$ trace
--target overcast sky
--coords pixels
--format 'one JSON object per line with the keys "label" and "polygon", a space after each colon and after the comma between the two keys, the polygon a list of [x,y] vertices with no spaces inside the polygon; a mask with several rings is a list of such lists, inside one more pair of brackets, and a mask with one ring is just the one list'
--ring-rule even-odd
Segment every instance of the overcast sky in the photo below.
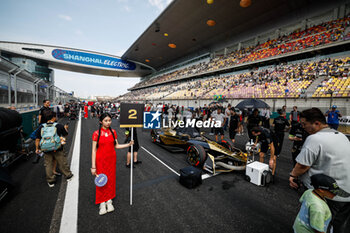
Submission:
{"label": "overcast sky", "polygon": [[[160,14],[172,0],[0,0],[0,41],[22,42],[61,46],[101,52],[114,55],[121,56]],[[126,93],[127,89],[136,84],[140,78],[125,78],[107,77],[70,72],[59,70],[55,70],[55,85],[68,92],[73,91],[80,97],[97,96],[105,95],[114,96]]]}

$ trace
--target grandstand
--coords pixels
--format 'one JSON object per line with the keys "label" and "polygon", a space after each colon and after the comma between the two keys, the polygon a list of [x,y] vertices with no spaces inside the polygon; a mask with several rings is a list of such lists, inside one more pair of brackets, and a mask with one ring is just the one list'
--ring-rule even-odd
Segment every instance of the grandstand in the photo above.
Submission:
{"label": "grandstand", "polygon": [[[189,56],[182,52],[183,58],[172,60],[157,67],[158,71],[144,78],[124,95],[119,97],[118,100],[151,101],[184,104],[192,101],[206,103],[213,100],[214,95],[224,95],[227,101],[234,102],[238,99],[247,98],[261,98],[270,103],[302,100],[308,102],[307,106],[315,106],[313,101],[317,101],[319,105],[328,106],[330,101],[336,102],[345,108],[349,96],[350,82],[348,77],[350,62],[350,5],[340,1],[329,3],[310,1],[305,7],[313,10],[301,17],[292,17],[288,20],[279,20],[284,23],[270,24],[268,28],[263,24],[259,27],[245,29],[250,36],[241,36],[238,41],[233,34],[229,44],[222,42],[223,46],[219,47],[213,44],[209,51],[203,50],[203,55]],[[146,31],[125,54],[126,57],[134,55],[131,49],[137,43],[143,43]],[[172,3],[164,13],[165,15],[175,7]],[[185,4],[179,0],[176,4]],[[300,9],[289,9],[294,12]],[[163,19],[161,15],[157,22]],[[315,6],[320,3],[323,7]],[[205,54],[209,53],[209,57]]]}

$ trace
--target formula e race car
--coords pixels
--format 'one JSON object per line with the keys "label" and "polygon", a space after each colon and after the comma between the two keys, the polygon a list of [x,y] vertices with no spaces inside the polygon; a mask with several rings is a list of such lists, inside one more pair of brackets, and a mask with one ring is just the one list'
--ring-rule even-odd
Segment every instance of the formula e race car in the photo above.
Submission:
{"label": "formula e race car", "polygon": [[236,170],[245,170],[247,159],[247,154],[242,152],[240,149],[234,147],[233,142],[223,140],[220,142],[216,142],[206,137],[204,133],[201,133],[195,128],[178,127],[174,129],[168,128],[164,128],[157,130],[151,130],[151,137],[153,142],[172,152],[185,152],[187,155],[187,162],[191,165],[200,168],[202,168],[212,173],[223,172],[230,172]]}

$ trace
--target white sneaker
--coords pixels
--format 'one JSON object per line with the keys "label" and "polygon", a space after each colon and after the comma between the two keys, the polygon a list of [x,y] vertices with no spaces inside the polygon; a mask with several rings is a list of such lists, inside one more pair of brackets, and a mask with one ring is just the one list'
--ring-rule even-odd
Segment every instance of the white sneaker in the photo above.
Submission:
{"label": "white sneaker", "polygon": [[107,213],[106,204],[105,202],[101,203],[100,202],[99,211],[99,215],[103,215]]}
{"label": "white sneaker", "polygon": [[110,201],[107,201],[107,212],[113,212],[114,210],[114,206],[112,204],[112,200],[108,200]]}

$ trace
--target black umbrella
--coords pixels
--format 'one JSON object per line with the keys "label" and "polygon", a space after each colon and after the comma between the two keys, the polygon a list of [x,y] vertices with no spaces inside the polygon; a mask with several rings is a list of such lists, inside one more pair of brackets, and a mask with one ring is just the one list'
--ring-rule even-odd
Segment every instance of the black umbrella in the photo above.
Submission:
{"label": "black umbrella", "polygon": [[209,107],[211,105],[215,105],[219,103],[220,102],[215,101],[210,103],[209,102]]}
{"label": "black umbrella", "polygon": [[269,105],[263,101],[258,99],[247,99],[245,100],[244,100],[237,105],[236,104],[236,108],[240,109],[257,108],[269,108]]}

